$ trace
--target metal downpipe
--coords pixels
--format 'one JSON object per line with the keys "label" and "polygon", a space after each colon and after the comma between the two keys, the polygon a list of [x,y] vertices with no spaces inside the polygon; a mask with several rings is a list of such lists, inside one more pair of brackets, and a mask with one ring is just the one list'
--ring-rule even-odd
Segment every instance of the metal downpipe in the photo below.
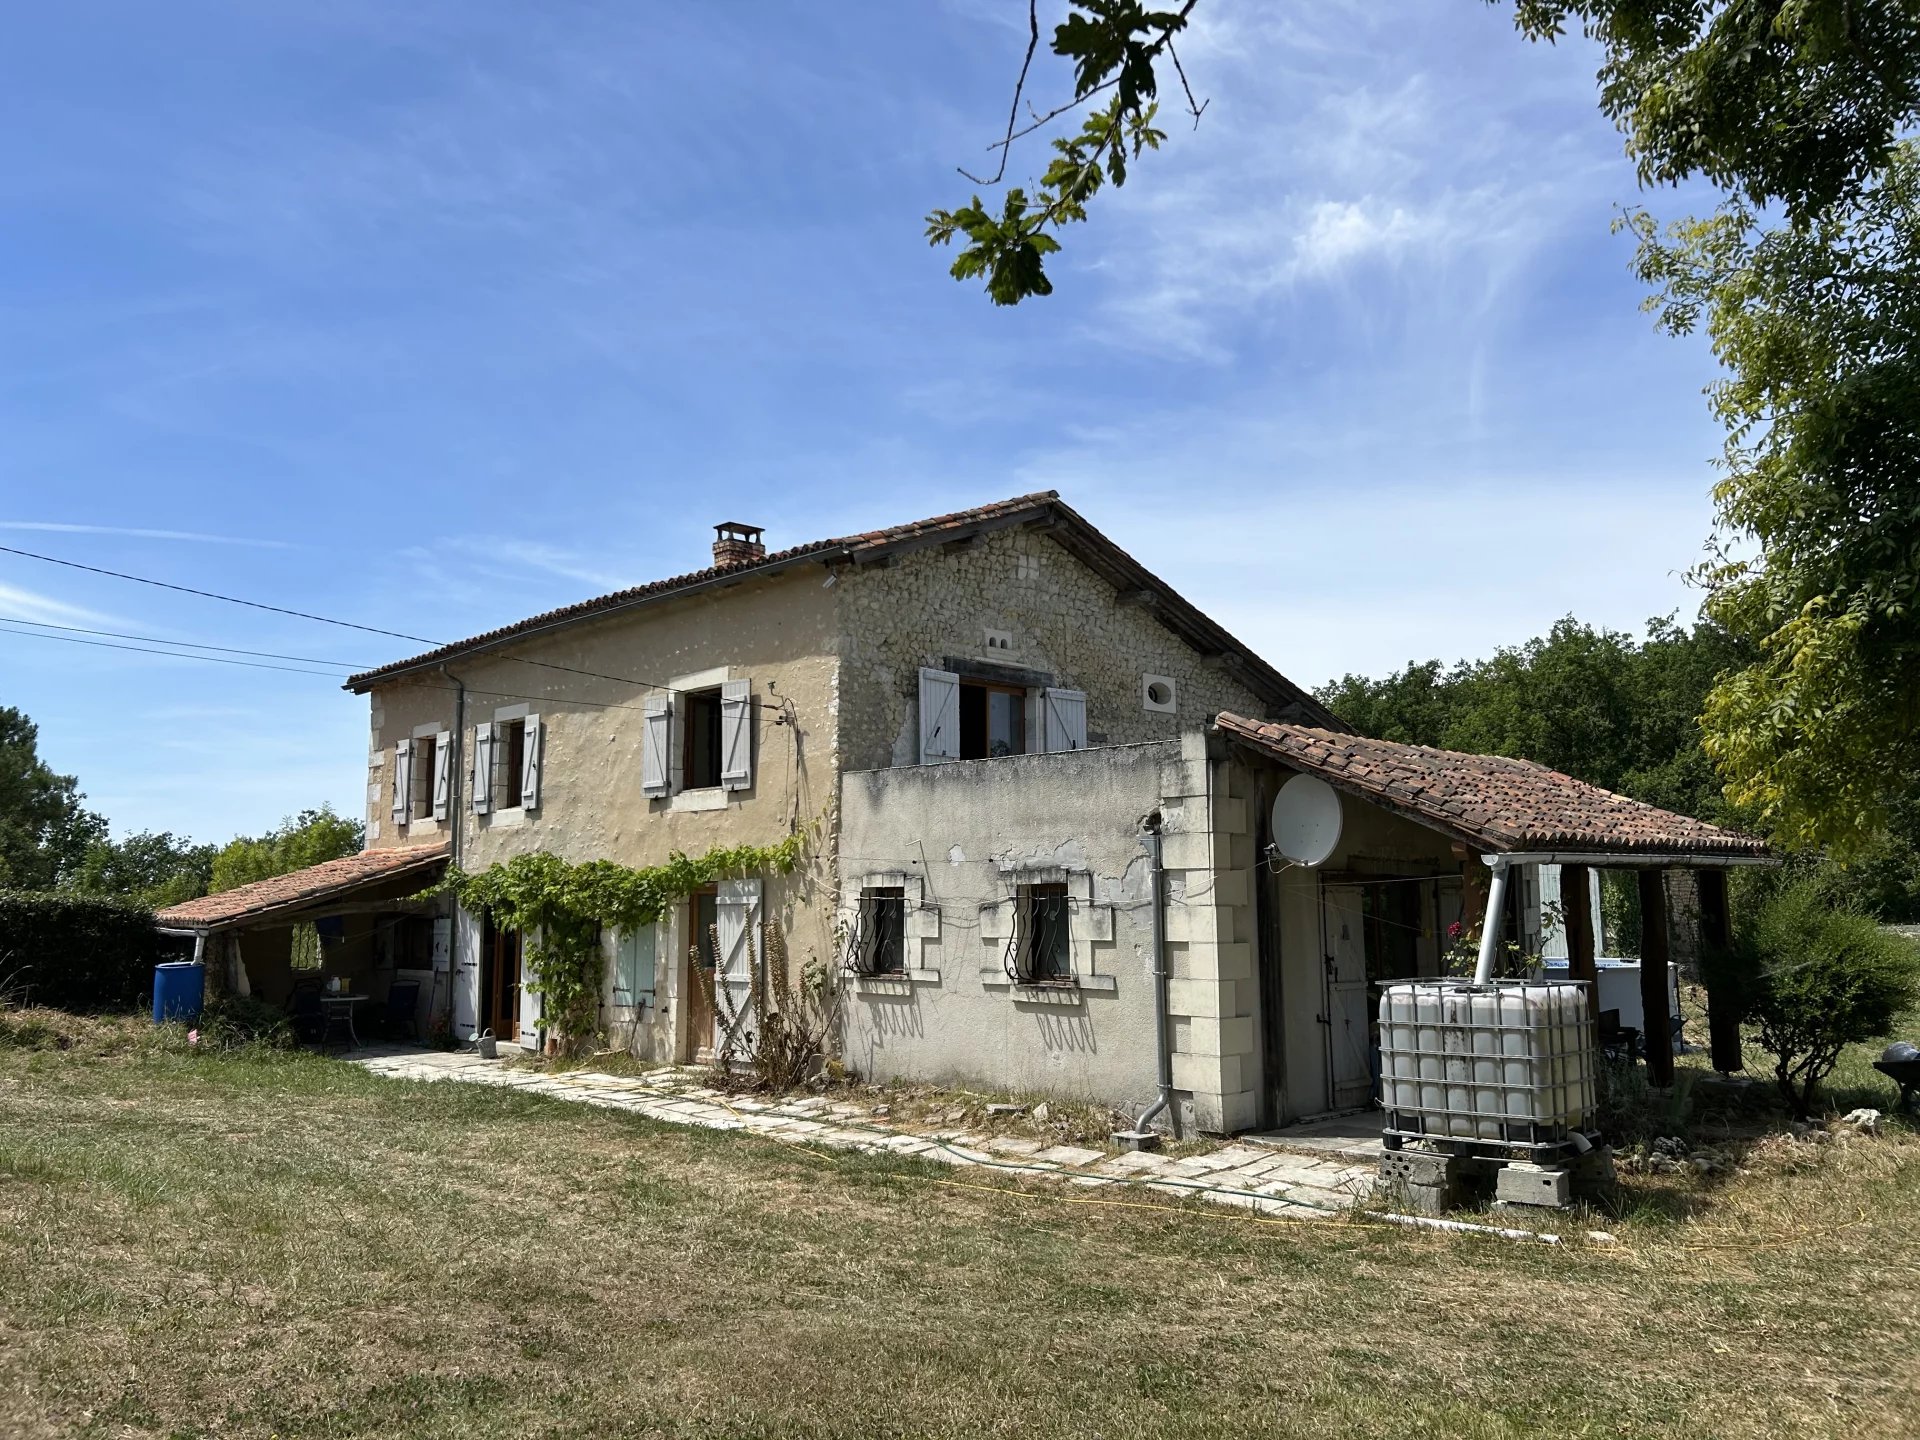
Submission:
{"label": "metal downpipe", "polygon": [[1491,982],[1494,961],[1499,945],[1504,914],[1507,882],[1510,860],[1505,856],[1490,858],[1491,881],[1474,980],[1474,985],[1485,986]]}
{"label": "metal downpipe", "polygon": [[1177,1139],[1179,1135],[1177,1114],[1174,1109],[1171,1043],[1168,1031],[1168,988],[1170,977],[1166,956],[1163,845],[1160,816],[1156,813],[1147,822],[1145,841],[1149,859],[1150,915],[1150,932],[1154,971],[1155,1024],[1158,1068],[1158,1099],[1133,1121],[1133,1132],[1144,1133],[1153,1119],[1165,1111]]}

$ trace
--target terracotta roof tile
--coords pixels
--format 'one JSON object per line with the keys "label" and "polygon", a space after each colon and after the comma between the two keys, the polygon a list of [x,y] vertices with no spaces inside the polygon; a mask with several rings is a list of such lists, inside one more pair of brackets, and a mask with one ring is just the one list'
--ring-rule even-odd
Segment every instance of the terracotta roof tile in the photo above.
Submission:
{"label": "terracotta roof tile", "polygon": [[319,901],[336,898],[369,884],[396,879],[417,872],[422,888],[436,878],[450,856],[447,844],[428,846],[398,846],[366,851],[175,905],[155,913],[156,924],[169,929],[213,929],[264,917],[276,911],[298,909]]}
{"label": "terracotta roof tile", "polygon": [[1624,797],[1529,761],[1401,744],[1223,713],[1216,718],[1216,727],[1307,773],[1490,852],[1563,851],[1593,853],[1767,858],[1771,853],[1762,840]]}

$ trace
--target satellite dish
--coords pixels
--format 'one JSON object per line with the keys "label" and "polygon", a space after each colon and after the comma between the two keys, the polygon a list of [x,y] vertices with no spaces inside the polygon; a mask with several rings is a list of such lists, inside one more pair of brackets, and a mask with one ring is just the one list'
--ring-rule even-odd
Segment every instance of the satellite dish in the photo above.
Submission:
{"label": "satellite dish", "polygon": [[1281,787],[1272,807],[1272,831],[1274,848],[1289,861],[1306,866],[1318,866],[1331,855],[1340,838],[1342,827],[1342,810],[1339,794],[1321,779],[1303,774],[1292,778]]}

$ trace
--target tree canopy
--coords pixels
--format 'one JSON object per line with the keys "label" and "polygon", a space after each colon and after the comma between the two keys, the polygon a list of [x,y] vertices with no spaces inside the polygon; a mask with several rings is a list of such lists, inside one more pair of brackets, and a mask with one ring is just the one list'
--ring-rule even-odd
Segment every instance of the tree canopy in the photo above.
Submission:
{"label": "tree canopy", "polygon": [[1877,836],[1920,775],[1920,364],[1911,340],[1920,330],[1920,147],[1906,142],[1873,184],[1803,226],[1768,228],[1744,201],[1731,201],[1712,217],[1661,229],[1643,213],[1628,218],[1642,240],[1639,263],[1664,327],[1679,334],[1703,327],[1728,374],[1709,393],[1728,434],[1716,499],[1725,530],[1758,540],[1759,555],[1733,554],[1701,568],[1712,616],[1757,645],[1757,657],[1716,689],[1705,707],[1707,747],[1731,781],[1735,797],[1784,840],[1854,852]]}
{"label": "tree canopy", "polygon": [[210,890],[215,893],[360,852],[364,845],[364,825],[361,821],[346,819],[325,805],[284,819],[279,827],[258,838],[237,837],[212,857]]}
{"label": "tree canopy", "polygon": [[51,889],[76,872],[90,844],[106,837],[107,823],[102,817],[84,808],[76,777],[57,775],[38,755],[38,729],[24,713],[13,707],[0,707],[0,887],[23,889]]}
{"label": "tree canopy", "polygon": [[1684,628],[1671,617],[1651,620],[1645,641],[1564,618],[1547,635],[1498,651],[1488,659],[1445,666],[1438,659],[1414,663],[1382,679],[1350,675],[1317,691],[1317,697],[1362,733],[1394,741],[1530,759],[1595,784],[1678,812],[1716,820],[1732,819],[1719,782],[1701,746],[1698,718],[1704,698],[1720,675],[1746,662],[1750,652],[1739,640],[1712,622]]}
{"label": "tree canopy", "polygon": [[[1599,43],[1604,53],[1598,80],[1601,107],[1622,131],[1643,184],[1673,184],[1696,174],[1755,205],[1777,204],[1798,224],[1872,183],[1900,135],[1920,120],[1920,8],[1908,0],[1514,0],[1515,26],[1532,40],[1553,41],[1574,26]],[[1072,66],[1073,93],[1044,111],[1030,103],[1026,87],[1041,37],[1037,0],[1029,0],[1028,37],[1004,132],[988,149],[997,158],[990,174],[959,173],[977,188],[1004,184],[1017,143],[1062,124],[1066,131],[1047,140],[1052,159],[1035,184],[1008,184],[996,209],[975,192],[965,204],[927,215],[927,237],[936,246],[965,241],[950,270],[956,280],[981,280],[992,303],[1008,306],[1054,290],[1045,268],[1063,225],[1087,220],[1087,205],[1104,185],[1124,185],[1132,162],[1167,138],[1155,125],[1163,82],[1178,89],[1196,125],[1207,107],[1195,97],[1176,47],[1198,0],[1156,10],[1137,0],[1068,0],[1066,18],[1052,30],[1050,50]]]}

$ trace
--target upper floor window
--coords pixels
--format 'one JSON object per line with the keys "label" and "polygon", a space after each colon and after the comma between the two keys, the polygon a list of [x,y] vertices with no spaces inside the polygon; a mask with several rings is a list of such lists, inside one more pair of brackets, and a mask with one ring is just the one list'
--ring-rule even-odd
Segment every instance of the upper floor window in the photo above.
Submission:
{"label": "upper floor window", "polygon": [[683,728],[683,789],[717,788],[722,782],[722,693],[719,687],[685,693],[681,698],[685,721]]}
{"label": "upper floor window", "polygon": [[412,742],[411,779],[411,815],[414,820],[428,820],[435,818],[435,791],[436,765],[440,737],[436,735],[416,736]]}
{"label": "upper floor window", "polygon": [[1086,748],[1086,693],[1048,686],[1022,687],[1014,683],[925,667],[919,670],[919,751],[921,763],[1018,755],[1034,750],[1051,752]]}
{"label": "upper floor window", "polygon": [[496,718],[476,724],[473,736],[471,807],[477,815],[492,811],[533,810],[539,806],[544,761],[543,744],[545,731],[540,716],[519,705],[506,713],[496,712]]}
{"label": "upper floor window", "polygon": [[499,722],[496,728],[496,763],[494,769],[496,789],[495,808],[506,809],[520,805],[525,775],[526,741],[526,720],[522,718]]}
{"label": "upper floor window", "polygon": [[963,678],[959,687],[960,759],[992,758],[1025,753],[1027,749],[1027,695],[1024,689],[1004,685],[970,681]]}

